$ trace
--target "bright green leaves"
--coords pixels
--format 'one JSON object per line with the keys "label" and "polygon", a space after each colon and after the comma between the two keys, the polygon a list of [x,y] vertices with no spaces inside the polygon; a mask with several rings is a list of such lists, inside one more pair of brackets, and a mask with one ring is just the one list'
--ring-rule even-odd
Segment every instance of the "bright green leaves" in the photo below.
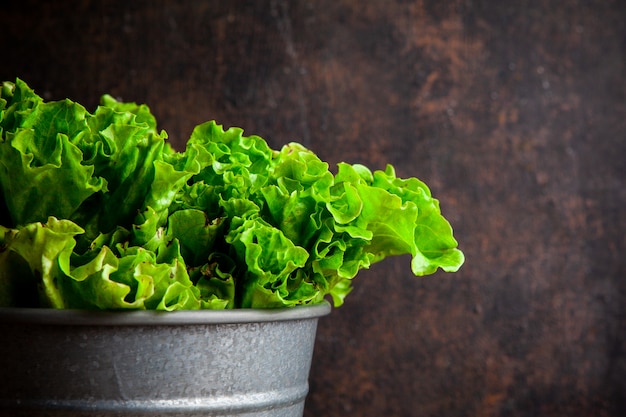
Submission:
{"label": "bright green leaves", "polygon": [[93,115],[73,101],[44,102],[22,81],[2,84],[0,100],[0,260],[0,305],[101,309],[178,309],[269,308],[317,303],[329,295],[338,307],[352,290],[352,279],[363,269],[392,255],[411,254],[414,275],[433,274],[438,268],[455,272],[464,261],[451,229],[426,185],[415,178],[398,179],[392,167],[373,172],[363,165],[340,163],[336,175],[311,151],[294,142],[275,152],[259,136],[244,136],[241,128],[224,129],[213,121],[196,126],[183,153],[169,147],[166,132],[158,132],[156,121],[147,106],[121,102],[105,94]]}
{"label": "bright green leaves", "polygon": [[183,257],[189,265],[197,266],[206,263],[209,256],[213,251],[213,247],[223,233],[224,222],[220,218],[209,220],[203,211],[195,209],[184,209],[172,213],[168,219],[166,236],[171,240],[176,239],[180,244]]}
{"label": "bright green leaves", "polygon": [[141,248],[134,247],[117,257],[109,247],[103,247],[99,254],[90,262],[74,269],[70,276],[66,277],[69,298],[74,302],[73,308],[123,309],[155,309],[159,310],[192,309],[200,308],[199,292],[193,286],[183,265],[176,258],[170,263],[158,262],[154,253]]}
{"label": "bright green leaves", "polygon": [[432,274],[439,268],[448,272],[456,272],[464,262],[464,254],[456,248],[458,244],[453,235],[453,231],[449,223],[441,214],[438,200],[432,198],[430,191],[426,185],[416,178],[402,179],[396,177],[392,166],[388,166],[385,172],[379,171],[374,174],[373,185],[401,198],[403,205],[416,208],[417,216],[413,221],[413,235],[411,239],[414,244],[412,267],[413,273],[418,276]]}
{"label": "bright green leaves", "polygon": [[[68,100],[46,103],[33,97],[27,86],[22,82],[17,82],[12,91],[12,96],[3,97],[7,102],[5,113],[0,125],[2,136],[0,143],[0,184],[5,203],[11,216],[12,224],[19,225],[46,220],[49,215],[64,219],[70,219],[85,201],[96,192],[106,189],[107,181],[103,178],[93,176],[94,167],[82,164],[82,152],[74,143],[82,137],[87,126],[85,118],[86,112],[83,107]],[[10,89],[3,89],[3,93],[9,94]]]}
{"label": "bright green leaves", "polygon": [[73,217],[81,205],[93,194],[106,188],[106,180],[93,177],[93,166],[84,166],[80,163],[81,153],[66,135],[60,134],[51,139],[57,146],[44,160],[37,158],[37,153],[23,145],[36,140],[33,130],[22,130],[13,135],[10,131],[6,133],[7,140],[0,142],[0,179],[5,202],[10,213],[12,224],[21,225],[37,221],[44,221],[49,215],[65,219]]}
{"label": "bright green leaves", "polygon": [[[258,217],[254,217],[240,223],[236,229],[231,230],[226,237],[226,241],[233,246],[235,255],[239,265],[245,265],[245,271],[242,277],[243,282],[242,307],[263,307],[266,302],[273,307],[298,303],[302,300],[294,300],[290,297],[289,278],[296,269],[304,267],[308,256],[307,251],[303,248],[295,245],[278,229],[270,225]],[[259,292],[263,302],[258,302]]]}
{"label": "bright green leaves", "polygon": [[24,83],[19,80],[10,88],[2,88],[6,107],[0,126],[2,133],[0,144],[0,182],[4,198],[14,226],[44,221],[50,216],[74,220],[86,230],[86,239],[93,239],[100,232],[107,232],[119,225],[129,227],[145,198],[146,190],[154,180],[154,163],[162,158],[167,146],[165,133],[157,134],[155,122],[147,107],[117,102],[108,96],[103,97],[103,104],[91,115],[80,105],[69,100],[44,102]]}
{"label": "bright green leaves", "polygon": [[[30,273],[22,278],[35,283],[38,293],[39,304],[44,307],[63,308],[68,307],[62,288],[62,284],[59,278],[70,272],[70,259],[75,243],[74,236],[83,233],[82,229],[70,221],[50,217],[47,223],[32,223],[18,230],[4,229],[4,234],[2,255],[7,261],[11,252],[18,255],[29,267]],[[3,278],[7,280],[13,280],[17,278],[9,274],[7,270],[11,265],[2,264]],[[19,264],[20,260],[14,257],[13,263]],[[24,273],[23,267],[20,272]]]}
{"label": "bright green leaves", "polygon": [[[37,305],[43,307],[117,310],[122,309],[151,309],[164,310],[214,308],[223,308],[233,304],[234,293],[226,294],[226,299],[216,296],[216,292],[194,286],[186,267],[176,240],[170,240],[155,252],[136,246],[126,246],[123,239],[127,234],[117,232],[107,236],[103,235],[96,240],[90,253],[80,256],[73,252],[76,236],[84,231],[69,220],[58,220],[52,217],[45,223],[33,223],[19,229],[1,229],[0,274],[0,300],[3,306],[14,306]],[[36,291],[38,299],[34,300],[25,298],[22,291]]]}
{"label": "bright green leaves", "polygon": [[153,127],[143,122],[138,122],[136,116],[131,113],[118,113],[106,107],[98,107],[95,117],[103,113],[107,114],[104,119],[106,126],[102,125],[98,126],[97,138],[95,143],[97,150],[94,154],[95,175],[106,179],[108,186],[108,192],[102,193],[99,203],[100,209],[97,214],[98,230],[109,231],[117,225],[128,225],[132,223],[138,207],[142,205],[146,195],[146,191],[154,181],[155,173],[155,162],[161,160],[166,136],[156,134]]}
{"label": "bright green leaves", "polygon": [[196,126],[187,144],[187,153],[192,152],[201,159],[202,166],[200,171],[195,178],[195,182],[201,181],[210,185],[218,186],[220,194],[224,200],[232,198],[246,198],[250,195],[255,193],[266,183],[269,166],[273,153],[264,140],[257,136],[243,137],[243,130],[236,128],[231,128],[225,131],[213,121]]}

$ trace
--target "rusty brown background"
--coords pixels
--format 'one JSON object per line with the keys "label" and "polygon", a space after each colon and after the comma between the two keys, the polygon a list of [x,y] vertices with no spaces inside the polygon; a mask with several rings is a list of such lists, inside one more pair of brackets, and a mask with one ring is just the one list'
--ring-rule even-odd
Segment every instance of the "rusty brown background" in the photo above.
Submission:
{"label": "rusty brown background", "polygon": [[194,125],[210,119],[265,137],[274,148],[296,139],[330,162],[360,162],[377,169],[392,162],[401,176],[417,176],[429,184],[452,223],[468,262],[459,273],[412,278],[408,258],[391,259],[362,273],[345,305],[320,322],[305,416],[626,416],[626,239],[626,173],[626,2],[618,0],[539,0],[369,1],[347,0],[293,1],[89,1],[41,2],[24,0],[0,2],[0,79],[11,80],[20,77],[48,99],[72,98],[93,110],[103,92],[149,105],[177,148],[183,146]]}

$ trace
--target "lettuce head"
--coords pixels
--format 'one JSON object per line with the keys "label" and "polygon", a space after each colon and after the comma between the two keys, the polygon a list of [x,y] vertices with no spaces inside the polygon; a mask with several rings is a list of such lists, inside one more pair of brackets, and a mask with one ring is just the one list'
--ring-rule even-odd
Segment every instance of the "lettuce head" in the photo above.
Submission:
{"label": "lettuce head", "polygon": [[416,178],[399,179],[391,165],[383,171],[372,171],[361,164],[340,163],[335,173],[310,150],[294,142],[274,151],[261,136],[246,136],[240,128],[225,128],[213,121],[197,125],[182,152],[174,151],[147,106],[121,102],[106,94],[92,113],[70,99],[46,102],[21,80],[2,83],[0,101],[0,306],[96,309],[109,310],[142,309],[170,310],[189,309],[273,308],[319,303],[329,298],[339,307],[351,290],[357,272],[392,255],[410,255],[413,275],[420,276],[442,271],[456,272],[465,261],[448,221],[441,215],[439,204],[425,184]]}

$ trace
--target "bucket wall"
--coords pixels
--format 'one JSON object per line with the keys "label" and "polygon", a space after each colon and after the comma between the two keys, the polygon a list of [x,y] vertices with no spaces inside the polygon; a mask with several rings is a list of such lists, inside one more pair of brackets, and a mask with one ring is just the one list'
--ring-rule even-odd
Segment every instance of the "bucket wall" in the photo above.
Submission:
{"label": "bucket wall", "polygon": [[0,320],[0,331],[9,343],[0,344],[0,360],[3,377],[0,381],[0,416],[88,416],[92,417],[133,416],[255,416],[301,417],[308,388],[308,379],[318,319],[331,309],[328,305],[292,309],[280,313],[244,312],[248,317],[232,312],[192,312],[157,314],[156,318],[146,314],[132,316],[127,313],[82,313],[63,311],[48,311],[58,318],[27,317],[16,311],[4,312]]}

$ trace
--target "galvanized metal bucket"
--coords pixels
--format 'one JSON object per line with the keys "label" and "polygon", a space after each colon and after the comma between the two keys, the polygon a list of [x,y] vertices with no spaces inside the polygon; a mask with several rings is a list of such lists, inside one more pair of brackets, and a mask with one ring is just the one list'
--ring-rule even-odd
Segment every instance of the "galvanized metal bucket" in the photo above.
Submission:
{"label": "galvanized metal bucket", "polygon": [[249,310],[153,312],[92,312],[65,310],[23,309],[0,309],[0,416],[61,416],[65,417],[82,416],[178,416],[301,417],[303,412],[318,318],[331,312],[329,304],[278,310]]}

